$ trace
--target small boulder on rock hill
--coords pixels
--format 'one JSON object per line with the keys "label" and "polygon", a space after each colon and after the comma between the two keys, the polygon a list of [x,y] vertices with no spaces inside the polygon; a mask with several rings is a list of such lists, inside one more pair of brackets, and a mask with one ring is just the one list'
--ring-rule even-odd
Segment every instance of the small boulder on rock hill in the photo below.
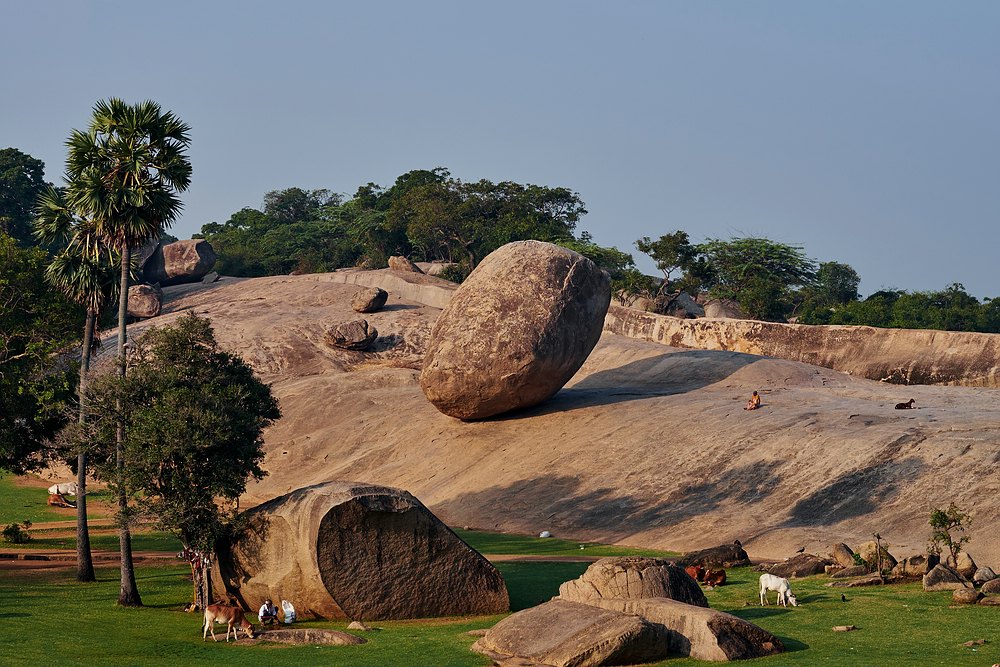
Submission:
{"label": "small boulder on rock hill", "polygon": [[595,599],[606,598],[628,599],[667,598],[697,606],[708,607],[708,602],[703,592],[695,580],[679,566],[661,559],[638,557],[610,557],[596,561],[577,579],[563,583],[559,589],[559,598],[575,602],[590,603]]}
{"label": "small boulder on rock hill", "polygon": [[202,239],[192,239],[179,241],[159,247],[147,261],[143,274],[146,281],[152,283],[158,283],[164,286],[187,283],[199,282],[210,272],[216,261],[216,254],[209,242]]}
{"label": "small boulder on rock hill", "polygon": [[391,270],[404,272],[423,273],[423,271],[413,262],[409,259],[403,256],[391,256],[388,261],[388,266]]}
{"label": "small boulder on rock hill", "polygon": [[328,345],[343,349],[361,351],[368,349],[378,337],[377,329],[369,325],[366,320],[356,320],[340,324],[326,331],[324,338]]}
{"label": "small boulder on rock hill", "polygon": [[690,565],[700,565],[704,567],[719,567],[728,568],[752,565],[748,555],[741,545],[733,543],[687,553],[676,562],[683,567]]}
{"label": "small boulder on rock hill", "polygon": [[142,319],[153,318],[161,314],[163,293],[158,285],[134,285],[128,288],[128,298],[127,311],[129,316]]}
{"label": "small boulder on rock hill", "polygon": [[353,310],[359,313],[369,313],[379,311],[385,304],[389,294],[383,289],[376,287],[363,288],[356,292],[352,300],[352,306]]}
{"label": "small boulder on rock hill", "polygon": [[519,241],[503,246],[486,257],[457,290],[433,327],[419,382],[426,397],[442,413],[464,420],[480,419],[539,404],[554,395],[577,372],[599,340],[610,301],[610,276],[582,255],[552,244],[536,241]]}

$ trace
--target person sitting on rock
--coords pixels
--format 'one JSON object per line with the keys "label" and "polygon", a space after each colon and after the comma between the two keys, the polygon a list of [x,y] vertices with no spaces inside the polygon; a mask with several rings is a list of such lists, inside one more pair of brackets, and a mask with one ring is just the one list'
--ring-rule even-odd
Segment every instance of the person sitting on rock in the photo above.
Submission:
{"label": "person sitting on rock", "polygon": [[745,408],[745,410],[755,410],[759,408],[761,404],[761,399],[757,391],[754,391]]}
{"label": "person sitting on rock", "polygon": [[277,610],[270,599],[266,599],[262,606],[260,608],[258,614],[258,618],[262,625],[269,625],[277,623]]}

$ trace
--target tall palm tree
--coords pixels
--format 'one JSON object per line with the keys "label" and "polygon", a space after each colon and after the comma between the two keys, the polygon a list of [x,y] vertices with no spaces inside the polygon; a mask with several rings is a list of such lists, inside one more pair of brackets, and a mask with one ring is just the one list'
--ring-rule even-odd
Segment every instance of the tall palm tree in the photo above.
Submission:
{"label": "tall palm tree", "polygon": [[[86,316],[82,346],[78,388],[79,404],[79,423],[86,423],[86,397],[87,379],[97,322],[104,305],[116,296],[115,273],[112,254],[102,247],[95,234],[92,222],[75,215],[67,206],[61,192],[49,186],[39,197],[34,233],[37,239],[47,245],[62,245],[63,249],[57,254],[46,270],[46,280],[73,301],[86,307]],[[77,457],[77,580],[83,582],[96,581],[90,544],[87,516],[86,487],[87,453],[80,450]]]}
{"label": "tall palm tree", "polygon": [[[124,377],[126,369],[125,355],[127,299],[132,249],[155,237],[175,219],[182,206],[178,194],[189,187],[192,170],[186,151],[190,142],[190,128],[171,112],[163,112],[159,104],[151,101],[128,104],[116,97],[95,104],[87,132],[74,130],[67,141],[67,202],[72,209],[93,222],[96,237],[120,256],[120,276],[117,351],[120,377]],[[137,607],[142,604],[135,582],[128,517],[129,511],[126,490],[119,484],[121,586],[118,604]],[[126,464],[123,453],[124,423],[118,427],[117,467],[122,470]]]}

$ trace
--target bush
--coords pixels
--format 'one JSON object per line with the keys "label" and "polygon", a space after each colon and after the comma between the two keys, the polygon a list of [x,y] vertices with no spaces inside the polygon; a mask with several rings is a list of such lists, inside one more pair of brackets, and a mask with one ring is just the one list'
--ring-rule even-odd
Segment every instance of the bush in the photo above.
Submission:
{"label": "bush", "polygon": [[463,262],[461,263],[454,263],[447,266],[439,273],[437,277],[442,279],[461,284],[468,276],[471,272],[468,267],[467,263]]}
{"label": "bush", "polygon": [[16,523],[10,524],[5,527],[2,532],[4,540],[9,543],[16,544],[24,544],[31,540],[31,537],[27,530],[33,523],[26,519],[22,524]]}

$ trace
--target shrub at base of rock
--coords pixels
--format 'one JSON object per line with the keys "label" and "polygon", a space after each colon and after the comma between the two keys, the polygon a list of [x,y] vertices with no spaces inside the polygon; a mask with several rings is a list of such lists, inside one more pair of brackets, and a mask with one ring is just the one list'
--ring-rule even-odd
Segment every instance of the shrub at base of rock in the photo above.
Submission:
{"label": "shrub at base of rock", "polygon": [[424,273],[413,261],[403,256],[391,256],[388,261],[388,268],[395,271],[419,273]]}
{"label": "shrub at base of rock", "polygon": [[923,590],[930,591],[955,590],[961,588],[971,587],[971,584],[962,578],[958,572],[951,568],[943,564],[939,564],[923,577]]}
{"label": "shrub at base of rock", "polygon": [[201,281],[212,269],[216,261],[216,255],[211,245],[203,239],[192,239],[179,241],[159,247],[148,260],[142,274],[147,282],[160,284],[164,286]]}
{"label": "shrub at base of rock", "polygon": [[786,560],[775,564],[768,569],[769,573],[782,578],[793,578],[809,576],[824,573],[826,565],[832,564],[830,560],[819,557],[815,555],[802,553]]}
{"label": "shrub at base of rock", "polygon": [[832,545],[831,550],[831,556],[835,562],[844,568],[850,568],[855,566],[854,553],[847,545],[843,543]]}
{"label": "shrub at base of rock", "polygon": [[563,583],[559,589],[559,597],[569,601],[591,604],[595,600],[605,598],[637,599],[648,598],[669,598],[695,606],[708,607],[708,601],[697,582],[679,566],[661,559],[638,557],[611,557],[595,561],[578,579]]}
{"label": "shrub at base of rock", "polygon": [[142,319],[152,318],[161,315],[163,293],[158,285],[134,285],[128,288],[128,298],[127,311],[129,316]]}
{"label": "shrub at base of rock", "polygon": [[294,603],[299,617],[375,620],[504,613],[509,609],[508,591],[498,570],[441,522],[412,495],[399,489],[346,482],[329,482],[296,490],[248,511],[246,528],[219,547],[212,578],[217,590],[230,592],[245,609],[256,610],[265,599],[288,599]]}
{"label": "shrub at base of rock", "polygon": [[721,567],[725,568],[749,566],[751,562],[745,550],[739,545],[732,543],[687,553],[677,561],[678,565],[685,567],[691,565],[700,565],[704,567]]}
{"label": "shrub at base of rock", "polygon": [[388,294],[385,290],[375,287],[360,289],[354,296],[352,300],[352,307],[354,311],[361,313],[369,313],[378,311],[384,306],[388,298]]}
{"label": "shrub at base of rock", "polygon": [[982,592],[988,594],[1000,594],[1000,579],[992,579],[982,584],[981,589]]}
{"label": "shrub at base of rock", "polygon": [[557,599],[517,613],[502,620],[473,645],[472,649],[498,661],[513,657],[555,667],[588,667],[602,665],[621,665],[647,663],[666,657],[668,650],[666,639],[649,623],[638,616],[604,610],[594,606]]}
{"label": "shrub at base of rock", "polygon": [[419,380],[426,398],[442,413],[464,420],[483,419],[512,410],[536,405],[552,397],[577,372],[599,340],[610,301],[610,276],[582,255],[552,244],[538,241],[519,241],[503,246],[486,257],[456,291],[433,327]]}
{"label": "shrub at base of rock", "polygon": [[972,588],[961,588],[953,590],[952,600],[954,604],[976,604],[982,595],[983,594]]}
{"label": "shrub at base of rock", "polygon": [[333,328],[326,331],[324,335],[325,342],[332,347],[356,351],[362,351],[368,349],[378,337],[378,331],[365,320],[358,320],[340,324]]}

